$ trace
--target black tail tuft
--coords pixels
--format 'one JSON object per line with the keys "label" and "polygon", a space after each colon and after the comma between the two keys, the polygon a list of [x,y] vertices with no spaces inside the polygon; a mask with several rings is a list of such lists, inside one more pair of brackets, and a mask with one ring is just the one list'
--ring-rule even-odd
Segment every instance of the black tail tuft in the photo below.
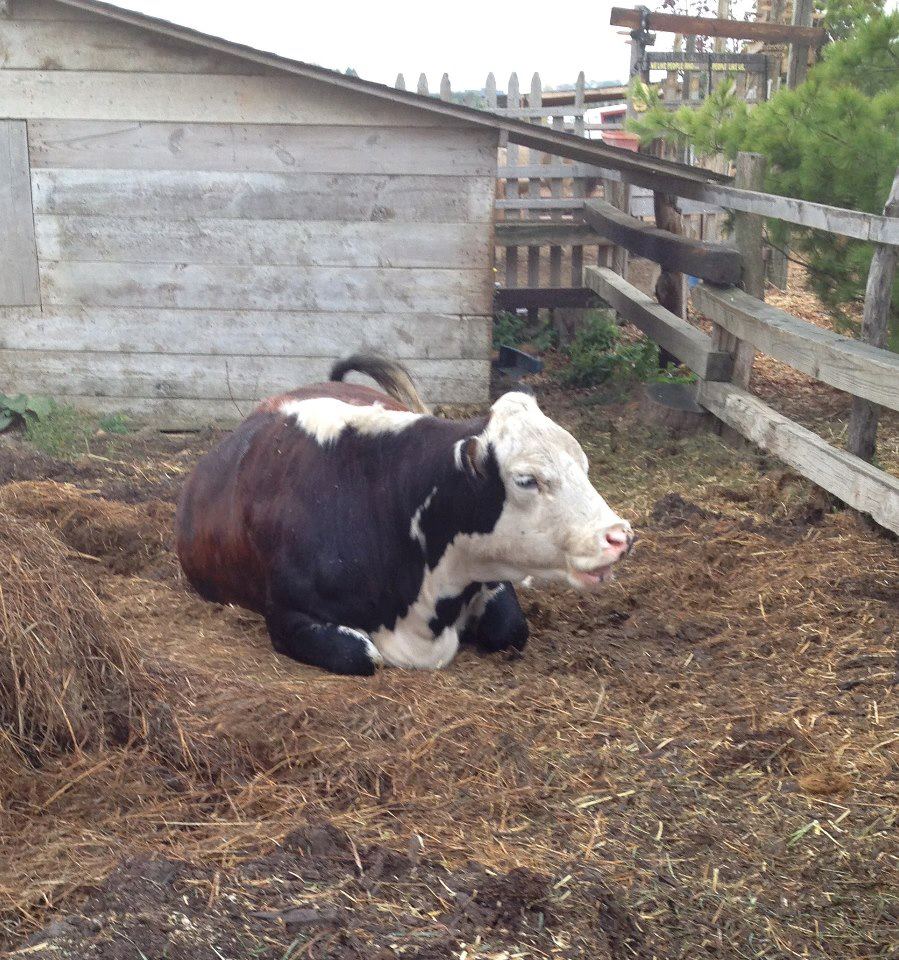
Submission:
{"label": "black tail tuft", "polygon": [[332,368],[330,377],[332,381],[342,381],[349,372],[358,372],[370,377],[391,397],[411,410],[420,413],[429,413],[420,396],[409,373],[403,365],[396,361],[374,355],[364,354],[358,354],[337,362]]}

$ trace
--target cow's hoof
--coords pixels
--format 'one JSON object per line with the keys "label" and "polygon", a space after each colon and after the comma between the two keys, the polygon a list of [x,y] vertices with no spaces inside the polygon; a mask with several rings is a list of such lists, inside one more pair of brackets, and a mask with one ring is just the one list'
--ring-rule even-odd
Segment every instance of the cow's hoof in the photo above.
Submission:
{"label": "cow's hoof", "polygon": [[491,629],[485,629],[479,630],[476,643],[479,648],[487,652],[497,652],[511,648],[520,651],[524,648],[529,637],[529,628],[527,622],[515,622],[515,623],[492,625]]}
{"label": "cow's hoof", "polygon": [[321,621],[302,612],[273,607],[267,615],[266,620],[272,642],[276,651],[300,662],[316,666],[333,673],[346,675],[371,676],[384,664],[383,657],[367,633],[351,628]]}
{"label": "cow's hoof", "polygon": [[339,625],[336,629],[343,639],[339,645],[342,655],[341,666],[346,665],[347,669],[334,668],[334,672],[350,675],[371,676],[379,669],[384,666],[383,656],[367,634],[361,631]]}

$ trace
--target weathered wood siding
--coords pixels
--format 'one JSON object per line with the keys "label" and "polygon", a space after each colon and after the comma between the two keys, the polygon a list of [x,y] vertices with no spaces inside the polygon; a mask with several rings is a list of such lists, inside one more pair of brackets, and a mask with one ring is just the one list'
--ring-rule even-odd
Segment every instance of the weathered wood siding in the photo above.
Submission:
{"label": "weathered wood siding", "polygon": [[403,358],[431,402],[477,402],[486,399],[489,367],[496,134],[263,68],[253,63],[181,44],[45,0],[10,0],[6,17],[0,12],[0,116],[15,117],[27,133],[35,271],[35,305],[0,306],[0,390],[44,392],[97,410],[123,410],[173,421],[236,418],[263,396],[325,376],[334,358],[364,348]]}

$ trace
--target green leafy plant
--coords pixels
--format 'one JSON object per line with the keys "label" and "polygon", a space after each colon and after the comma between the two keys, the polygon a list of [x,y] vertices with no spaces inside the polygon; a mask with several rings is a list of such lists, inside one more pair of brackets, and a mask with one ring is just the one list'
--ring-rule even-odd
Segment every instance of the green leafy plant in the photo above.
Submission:
{"label": "green leafy plant", "polygon": [[697,378],[696,374],[682,366],[669,363],[663,370],[659,370],[647,378],[647,382],[660,383],[667,383],[687,385],[697,382]]}
{"label": "green leafy plant", "polygon": [[543,352],[556,346],[558,339],[556,332],[550,324],[532,324],[527,316],[508,311],[500,311],[494,316],[493,325],[493,345],[496,350],[501,346],[515,346],[523,344],[530,344],[539,352]]}
{"label": "green leafy plant", "polygon": [[568,349],[569,365],[563,370],[563,379],[568,383],[578,386],[594,386],[614,380],[622,382],[643,381],[658,372],[658,347],[644,337],[634,341],[624,340],[618,327],[608,313],[603,311],[590,311]]}
{"label": "green leafy plant", "polygon": [[493,317],[493,345],[495,349],[505,345],[512,346],[524,342],[524,330],[527,324],[527,318],[510,311],[500,311]]}
{"label": "green leafy plant", "polygon": [[11,396],[0,394],[0,432],[14,426],[25,426],[30,422],[45,418],[50,414],[52,407],[52,402],[49,398],[40,396],[29,396],[22,394]]}
{"label": "green leafy plant", "polygon": [[131,432],[130,422],[128,417],[124,414],[120,413],[111,413],[100,418],[99,422],[99,426],[101,430],[108,434],[125,435]]}

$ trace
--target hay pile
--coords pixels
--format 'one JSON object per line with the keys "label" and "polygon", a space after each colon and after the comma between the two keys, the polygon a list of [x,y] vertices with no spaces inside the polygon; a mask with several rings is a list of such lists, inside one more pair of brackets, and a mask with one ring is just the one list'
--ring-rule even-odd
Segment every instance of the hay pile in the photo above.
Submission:
{"label": "hay pile", "polygon": [[131,714],[131,679],[137,665],[132,648],[111,625],[91,587],[73,570],[67,549],[44,525],[0,512],[0,751],[0,759],[11,760],[13,755],[35,762],[42,753],[95,745],[111,735],[121,736]]}
{"label": "hay pile", "polygon": [[0,508],[21,517],[36,519],[48,524],[72,549],[101,560],[115,573],[135,574],[162,556],[170,539],[175,507],[158,501],[137,507],[92,495],[69,484],[50,481],[12,483],[0,488]]}

